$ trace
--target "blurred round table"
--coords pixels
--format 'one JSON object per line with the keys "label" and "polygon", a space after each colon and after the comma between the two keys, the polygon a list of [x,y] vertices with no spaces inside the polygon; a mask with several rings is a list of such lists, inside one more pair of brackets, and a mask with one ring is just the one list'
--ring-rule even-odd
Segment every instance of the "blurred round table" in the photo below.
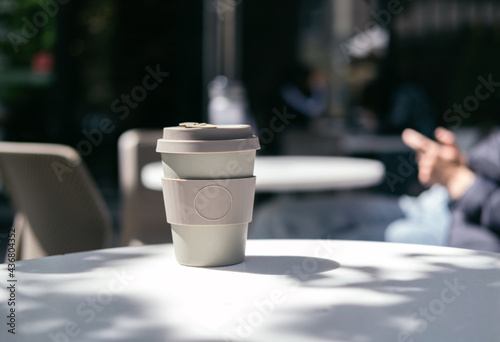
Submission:
{"label": "blurred round table", "polygon": [[[284,156],[258,156],[255,162],[256,192],[285,192],[308,191],[354,189],[376,185],[383,179],[385,170],[384,165],[379,161],[368,159],[344,157]],[[161,161],[144,165],[141,174],[141,179],[144,186],[150,189],[161,191],[161,184],[162,170]]]}
{"label": "blurred round table", "polygon": [[[7,264],[0,265],[0,296],[0,312],[4,318],[0,341],[69,341],[73,342],[128,341],[162,342],[167,341],[285,341],[289,342],[338,341],[434,341],[445,342],[498,341],[500,334],[500,254],[442,247],[354,241],[318,240],[248,240],[245,262],[236,265],[216,268],[184,267],[176,262],[172,245],[156,245],[116,248],[48,257],[16,262],[15,278],[10,278]],[[16,335],[9,334],[6,322],[11,309],[15,309]],[[14,292],[16,306],[7,306]],[[8,287],[13,284],[15,289],[13,293]]]}

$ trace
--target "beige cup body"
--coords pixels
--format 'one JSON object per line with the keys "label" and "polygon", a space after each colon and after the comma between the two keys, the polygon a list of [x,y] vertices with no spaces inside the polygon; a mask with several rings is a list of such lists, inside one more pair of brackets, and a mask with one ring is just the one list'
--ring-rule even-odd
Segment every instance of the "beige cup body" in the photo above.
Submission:
{"label": "beige cup body", "polygon": [[251,177],[253,174],[256,151],[251,151],[229,152],[207,153],[191,153],[187,154],[173,153],[162,153],[162,163],[165,178],[184,179],[226,179]]}
{"label": "beige cup body", "polygon": [[[183,265],[203,267],[229,265],[238,263],[244,260],[247,235],[248,223],[218,225],[214,222],[209,225],[189,225],[171,224],[174,248],[178,262]],[[165,178],[193,180],[212,180],[216,183],[223,183],[227,179],[252,177],[256,152],[249,151],[206,153],[162,153],[162,163]]]}
{"label": "beige cup body", "polygon": [[244,260],[248,226],[248,223],[234,225],[206,226],[172,225],[172,235],[176,258],[180,264],[189,266],[206,267],[225,266],[239,263]]}

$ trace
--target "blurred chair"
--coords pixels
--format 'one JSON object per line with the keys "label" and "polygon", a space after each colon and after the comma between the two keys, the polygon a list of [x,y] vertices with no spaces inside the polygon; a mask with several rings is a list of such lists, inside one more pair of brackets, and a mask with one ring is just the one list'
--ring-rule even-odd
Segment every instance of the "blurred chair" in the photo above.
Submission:
{"label": "blurred chair", "polygon": [[162,137],[162,130],[133,129],[125,132],[120,136],[118,144],[119,156],[119,170],[122,205],[121,236],[121,246],[146,244],[167,243],[172,241],[170,227],[166,220],[165,211],[162,192],[149,189],[142,184],[141,177],[141,171],[145,164],[162,161],[156,150],[157,140]]}
{"label": "blurred chair", "polygon": [[35,143],[22,143],[0,142],[0,172],[8,195],[16,212],[14,223],[16,235],[16,256],[18,260],[29,259],[59,254],[99,249],[105,247],[110,247],[112,235],[112,223],[110,214],[102,197],[78,153],[71,147],[62,145]]}

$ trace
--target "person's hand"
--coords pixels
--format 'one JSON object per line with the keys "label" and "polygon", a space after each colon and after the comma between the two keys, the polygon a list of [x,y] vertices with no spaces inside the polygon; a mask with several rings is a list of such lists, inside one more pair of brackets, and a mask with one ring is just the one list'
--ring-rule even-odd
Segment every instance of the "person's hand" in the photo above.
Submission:
{"label": "person's hand", "polygon": [[429,186],[437,183],[445,186],[448,190],[452,199],[456,199],[462,196],[465,192],[472,184],[474,180],[474,174],[466,165],[466,159],[464,154],[456,144],[455,137],[452,132],[444,128],[438,127],[435,132],[437,142],[430,139],[412,129],[406,129],[401,136],[405,144],[418,152],[417,157],[419,173],[419,181],[423,184]]}

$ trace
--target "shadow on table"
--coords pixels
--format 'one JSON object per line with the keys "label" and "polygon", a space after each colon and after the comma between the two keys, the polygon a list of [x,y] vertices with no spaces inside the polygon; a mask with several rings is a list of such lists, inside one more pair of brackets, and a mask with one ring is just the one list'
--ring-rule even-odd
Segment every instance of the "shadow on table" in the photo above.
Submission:
{"label": "shadow on table", "polygon": [[[115,294],[108,305],[103,305],[95,301],[95,294],[89,293],[83,293],[78,296],[73,295],[55,294],[47,290],[46,296],[54,296],[54,305],[50,308],[45,305],[37,305],[37,300],[28,296],[23,296],[24,303],[19,306],[20,311],[16,336],[21,341],[46,341],[50,342],[77,341],[108,341],[135,342],[143,340],[155,342],[162,342],[168,340],[169,332],[162,327],[148,324],[147,317],[148,308],[138,301]],[[69,303],[76,303],[72,311],[60,308]],[[89,298],[93,298],[93,304],[89,303]],[[65,312],[66,316],[61,316],[60,312]],[[4,331],[0,331],[1,336]]]}
{"label": "shadow on table", "polygon": [[[112,266],[116,263],[123,263],[124,260],[132,259],[136,260],[150,256],[151,254],[138,252],[120,253],[111,249],[106,251],[93,251],[91,256],[86,252],[63,255],[63,258],[59,255],[29,260],[30,263],[16,262],[17,271],[27,273],[54,274],[64,274],[88,272],[100,267],[107,266]],[[109,251],[113,251],[111,254]]]}
{"label": "shadow on table", "polygon": [[340,267],[339,263],[333,260],[329,259],[300,256],[282,256],[266,255],[258,256],[252,255],[250,256],[246,256],[244,262],[239,264],[226,267],[215,267],[211,269],[217,270],[235,272],[239,272],[259,274],[276,275],[285,275],[300,278],[300,275],[305,273],[310,274],[322,273],[336,269]]}
{"label": "shadow on table", "polygon": [[463,266],[441,261],[432,261],[436,257],[430,254],[401,254],[397,258],[412,259],[419,258],[430,270],[425,272],[419,271],[412,277],[412,270],[402,271],[401,277],[388,277],[383,268],[371,266],[351,266],[342,264],[341,268],[364,275],[365,281],[353,281],[329,277],[319,277],[316,273],[300,282],[299,286],[320,288],[324,290],[324,305],[301,305],[293,315],[283,315],[279,321],[284,323],[273,327],[273,334],[289,334],[302,340],[315,339],[334,341],[359,341],[368,342],[391,341],[431,341],[448,342],[497,341],[500,335],[500,261],[494,254],[463,250],[457,257],[466,258],[480,258],[484,264],[480,265],[465,262]]}
{"label": "shadow on table", "polygon": [[[150,310],[139,302],[121,295],[119,289],[120,280],[126,281],[126,274],[112,284],[109,280],[119,277],[113,274],[114,266],[145,257],[147,254],[130,250],[126,253],[111,249],[106,251],[95,251],[90,255],[86,253],[74,253],[62,256],[52,256],[36,259],[16,262],[16,308],[17,323],[15,335],[10,334],[7,329],[0,329],[0,341],[46,341],[50,342],[83,341],[92,336],[94,341],[112,341],[135,342],[144,339],[151,341],[165,341],[168,334],[162,328],[148,325],[146,319],[140,327],[131,324]],[[90,289],[84,285],[88,273],[102,267],[109,268],[110,272],[102,277],[102,286],[97,290]],[[0,303],[0,313],[7,313],[10,309],[6,300]],[[28,273],[40,275],[36,280],[24,280]],[[0,293],[3,298],[6,290],[1,286]],[[67,286],[63,287],[59,280],[66,282]],[[71,291],[78,287],[78,295]],[[50,306],[45,305],[49,302]]]}
{"label": "shadow on table", "polygon": [[[147,305],[142,301],[140,293],[132,297],[125,294],[129,285],[138,280],[128,271],[127,264],[141,262],[145,265],[148,257],[154,257],[154,253],[144,253],[139,249],[127,248],[127,252],[113,249],[88,253],[76,253],[30,260],[16,263],[16,317],[17,323],[15,335],[9,334],[8,329],[0,328],[0,341],[45,341],[49,342],[106,341],[134,342],[141,341],[162,342],[171,340],[174,333],[165,321],[165,325],[158,325],[157,310],[151,308],[151,302]],[[7,300],[0,302],[0,313],[8,313],[10,309]],[[0,296],[7,299],[8,293],[7,285],[0,288]],[[28,276],[29,272],[37,276]],[[176,314],[170,313],[171,318]],[[89,275],[98,269],[99,271]]]}
{"label": "shadow on table", "polygon": [[[321,304],[313,300],[298,304],[293,300],[299,292],[288,292],[283,288],[285,299],[270,316],[271,324],[255,327],[255,338],[261,327],[265,327],[267,336],[289,336],[298,341],[322,340],[329,341],[375,342],[386,341],[435,341],[444,342],[497,341],[500,334],[500,266],[498,257],[492,254],[456,249],[452,254],[436,256],[431,254],[401,253],[394,255],[394,261],[399,263],[400,275],[388,274],[386,268],[372,264],[368,255],[365,265],[351,265],[347,260],[341,264],[328,259],[294,256],[248,256],[242,264],[212,269],[219,271],[280,275],[301,280],[291,283],[297,289],[317,288],[321,295]],[[23,273],[42,273],[41,266],[35,260],[24,266],[19,264],[18,323],[15,339],[4,328],[0,330],[0,341],[112,341],[131,342],[142,341],[155,342],[175,340],[171,322],[158,326],[158,310],[140,301],[140,296],[132,298],[116,291],[107,296],[111,276],[103,280],[103,287],[90,289],[85,286],[86,274],[77,274],[102,267],[116,268],[137,258],[147,258],[147,253],[121,253],[117,250],[112,256],[98,252],[90,258],[78,253],[67,255],[64,265],[52,264],[47,273],[51,280],[22,281]],[[0,301],[0,313],[8,312],[7,301]],[[171,317],[177,316],[167,305],[161,309]],[[0,295],[7,299],[7,290],[2,286]],[[65,281],[63,286],[57,282],[71,276],[72,282]],[[73,286],[79,286],[78,295],[71,291]],[[412,269],[416,262],[422,267],[418,270]],[[96,296],[102,296],[96,304]]]}

